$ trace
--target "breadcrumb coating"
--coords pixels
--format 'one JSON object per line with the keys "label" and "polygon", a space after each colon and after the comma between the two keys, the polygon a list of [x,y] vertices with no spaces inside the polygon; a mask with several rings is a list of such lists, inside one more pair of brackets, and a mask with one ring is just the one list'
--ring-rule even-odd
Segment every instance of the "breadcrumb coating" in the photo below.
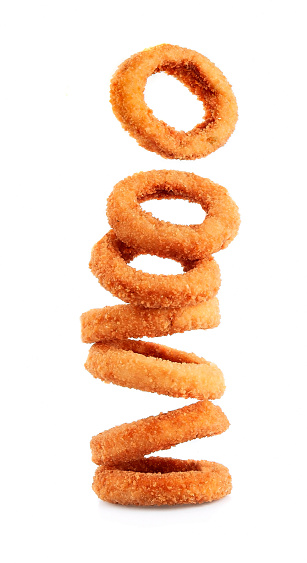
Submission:
{"label": "breadcrumb coating", "polygon": [[140,341],[123,340],[115,340],[101,342],[92,346],[85,364],[86,369],[95,377],[105,382],[127,387],[175,397],[195,398],[200,400],[220,398],[224,394],[225,386],[223,374],[216,365],[195,355],[180,351],[158,344]]}
{"label": "breadcrumb coating", "polygon": [[[114,188],[108,199],[107,210],[108,219],[118,238],[127,245],[136,248],[141,252],[179,260],[185,258],[190,261],[203,258],[227,247],[237,234],[240,222],[238,209],[225,188],[192,173],[169,170],[152,171],[137,173],[119,182]],[[183,199],[200,204],[207,215],[202,223],[197,225],[179,225],[157,219],[141,208],[140,203],[150,199],[179,199]]]}
{"label": "breadcrumb coating", "polygon": [[99,309],[93,309],[86,312],[81,315],[81,331],[82,341],[86,343],[92,343],[107,339],[140,338],[144,336],[151,337],[158,337],[176,333],[180,333],[191,330],[213,328],[218,326],[220,322],[220,316],[218,299],[215,296],[213,299],[206,301],[194,306],[187,306],[180,308],[170,308],[152,309],[130,305],[121,305],[109,306]]}
{"label": "breadcrumb coating", "polygon": [[177,444],[198,438],[219,434],[225,431],[229,426],[228,420],[220,407],[207,400],[204,400],[167,413],[162,413],[157,416],[153,416],[130,423],[126,423],[103,432],[93,437],[91,441],[92,457],[93,462],[99,465],[103,463],[114,463],[138,459],[156,451],[169,449]]}
{"label": "breadcrumb coating", "polygon": [[100,499],[112,503],[124,505],[153,506],[180,504],[196,504],[220,499],[230,493],[232,488],[231,477],[227,468],[220,464],[206,461],[180,460],[169,458],[152,457],[144,459],[120,464],[116,467],[110,467],[102,465],[97,468],[93,483],[93,489]]}
{"label": "breadcrumb coating", "polygon": [[[220,70],[207,58],[192,50],[168,44],[162,44],[135,54],[121,64],[115,73],[111,81],[110,98],[114,114],[131,136],[135,138],[139,145],[166,158],[177,159],[194,159],[206,156],[225,144],[234,130],[238,115],[236,100],[230,85]],[[152,111],[146,104],[144,98],[144,92],[147,80],[151,75],[163,71],[173,76],[186,86],[203,103],[205,114],[203,121],[188,132],[179,131],[154,116]]]}
{"label": "breadcrumb coating", "polygon": [[169,307],[181,307],[187,305],[195,305],[200,302],[210,299],[215,296],[220,286],[220,273],[219,266],[212,257],[206,258],[196,261],[180,260],[185,270],[184,274],[170,275],[164,275],[150,274],[134,268],[127,264],[141,252],[125,246],[116,236],[112,229],[93,247],[91,256],[90,267],[92,272],[98,279],[100,284],[114,295],[124,301],[135,305],[152,308]]}

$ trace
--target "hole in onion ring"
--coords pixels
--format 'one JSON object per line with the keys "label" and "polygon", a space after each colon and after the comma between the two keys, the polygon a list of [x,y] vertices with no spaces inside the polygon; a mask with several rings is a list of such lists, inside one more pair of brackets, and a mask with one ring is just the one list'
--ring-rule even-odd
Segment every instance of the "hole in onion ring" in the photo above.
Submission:
{"label": "hole in onion ring", "polygon": [[181,460],[167,457],[163,458],[159,456],[147,456],[142,459],[136,460],[129,462],[121,462],[114,465],[111,464],[110,468],[141,473],[164,474],[178,472],[187,472],[191,471],[206,472],[207,467],[210,462],[204,462],[193,460]]}
{"label": "hole in onion ring", "polygon": [[[156,218],[165,221],[169,221],[177,224],[190,226],[191,225],[201,224],[204,220],[206,215],[200,204],[181,199],[168,199],[158,200],[152,199],[154,200],[148,200],[140,204],[143,210],[152,214]],[[187,218],[189,221],[187,224]]]}
{"label": "hole in onion ring", "polygon": [[144,254],[137,257],[128,264],[137,270],[141,270],[150,274],[154,274],[175,275],[183,273],[183,269],[181,265],[176,261],[166,258],[161,258],[157,256]]}
{"label": "hole in onion ring", "polygon": [[[187,132],[191,130],[198,124],[204,121],[205,111],[202,102],[185,87],[180,81],[164,72],[158,72],[148,78],[144,94],[145,102],[152,111],[156,118],[163,121],[177,130]],[[181,108],[185,108],[184,112]]]}
{"label": "hole in onion ring", "polygon": [[[142,468],[138,468],[138,473],[142,473],[161,474],[166,474],[176,472],[187,472],[192,470],[189,467],[176,469],[172,467],[168,468],[166,468],[160,467],[152,469],[154,468],[140,467]],[[134,469],[126,469],[125,467],[125,471],[129,471],[134,472]],[[195,471],[201,471],[201,469],[195,468],[192,469]],[[149,459],[145,457],[144,459]]]}

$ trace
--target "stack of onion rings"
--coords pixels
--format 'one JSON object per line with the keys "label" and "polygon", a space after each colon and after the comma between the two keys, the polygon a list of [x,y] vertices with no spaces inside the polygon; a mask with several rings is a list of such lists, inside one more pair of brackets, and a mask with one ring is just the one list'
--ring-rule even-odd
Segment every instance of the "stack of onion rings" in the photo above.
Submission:
{"label": "stack of onion rings", "polygon": [[[231,491],[231,480],[228,470],[222,466],[205,462],[183,462],[179,460],[151,462],[143,457],[160,449],[167,449],[179,443],[199,437],[210,436],[226,431],[229,424],[223,412],[209,401],[222,397],[225,387],[223,375],[218,367],[202,358],[163,346],[129,339],[145,336],[158,336],[191,329],[217,326],[219,319],[218,301],[215,297],[220,281],[218,268],[209,253],[227,245],[237,232],[239,221],[237,209],[225,189],[193,175],[168,171],[156,171],[137,175],[116,186],[109,199],[108,212],[116,232],[111,231],[93,247],[90,266],[100,283],[114,294],[130,304],[92,310],[82,315],[82,337],[85,342],[96,342],[90,350],[85,367],[95,377],[109,383],[175,397],[195,398],[200,401],[182,409],[120,426],[102,433],[92,439],[93,461],[100,466],[95,475],[93,488],[101,499],[123,504],[158,504],[203,502],[223,496]],[[152,219],[155,226],[151,249],[149,232],[140,242],[141,248],[136,245],[142,230],[138,223],[142,217],[142,211],[138,208],[134,217],[134,207],[120,201],[121,197],[129,199],[130,191],[135,199],[135,206],[149,197],[179,197],[202,202],[207,213],[203,226],[205,233],[197,233],[198,243],[191,260],[188,257],[193,246],[188,236],[194,237],[194,226],[182,227],[185,237],[171,236],[166,251],[159,238],[160,230],[165,241],[166,233],[181,227],[160,221],[146,214],[145,221],[150,225]],[[180,262],[185,270],[184,274],[167,276],[146,274],[128,265],[137,255],[144,252],[171,257]],[[227,220],[227,209],[231,210],[233,221]],[[127,240],[125,234],[133,230],[132,239]],[[127,224],[125,229],[119,228],[121,220]],[[152,463],[158,463],[154,471]],[[124,243],[118,236],[125,238]]]}
{"label": "stack of onion rings", "polygon": [[[210,401],[221,397],[225,388],[223,375],[217,366],[197,356],[152,343],[132,340],[143,336],[154,337],[201,328],[205,329],[217,326],[220,320],[218,302],[216,296],[220,283],[219,269],[211,254],[227,246],[237,234],[239,223],[238,209],[224,188],[193,174],[163,170],[136,174],[117,184],[108,200],[108,218],[112,229],[93,248],[90,267],[102,286],[129,304],[90,310],[81,317],[83,342],[93,343],[85,367],[95,377],[108,383],[174,397],[195,398],[198,402],[180,409],[112,428],[93,437],[91,443],[93,461],[99,466],[94,477],[93,488],[99,498],[112,503],[142,505],[189,504],[206,502],[221,498],[231,492],[231,478],[227,468],[217,463],[144,456],[192,439],[221,434],[230,425],[223,411]],[[169,45],[162,45],[135,55],[119,68],[111,83],[111,99],[115,113],[141,145],[168,158],[194,159],[208,154],[226,142],[234,128],[237,117],[237,106],[231,88],[222,74],[208,59],[192,51]],[[156,119],[144,103],[143,94],[147,76],[163,70],[175,76],[203,101],[207,113],[204,122],[188,133],[178,132]],[[140,203],[152,198],[180,198],[199,203],[207,214],[201,225],[182,226],[160,221],[141,209]],[[146,253],[176,260],[182,265],[184,273],[175,276],[149,275],[128,265],[137,255]]]}

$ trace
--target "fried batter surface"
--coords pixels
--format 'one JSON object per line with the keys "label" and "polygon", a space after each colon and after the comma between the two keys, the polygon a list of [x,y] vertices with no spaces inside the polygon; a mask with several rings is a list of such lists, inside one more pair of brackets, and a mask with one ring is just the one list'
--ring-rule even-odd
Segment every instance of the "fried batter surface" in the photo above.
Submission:
{"label": "fried batter surface", "polygon": [[[236,100],[230,85],[220,70],[208,59],[202,55],[192,50],[168,44],[162,44],[135,54],[121,64],[112,78],[110,92],[110,99],[114,113],[128,133],[136,139],[139,145],[168,159],[197,159],[208,155],[226,143],[233,131],[238,117]],[[183,83],[203,103],[205,114],[203,121],[188,132],[179,131],[154,116],[152,111],[145,102],[144,95],[147,79],[153,74],[162,71],[173,76]]]}
{"label": "fried batter surface", "polygon": [[224,392],[225,386],[223,374],[216,365],[195,355],[180,351],[164,346],[147,342],[127,340],[114,340],[101,342],[93,345],[90,350],[85,366],[88,371],[95,377],[105,382],[136,389],[176,397],[203,399],[213,399],[220,398]]}
{"label": "fried batter surface", "polygon": [[99,466],[96,471],[93,483],[93,489],[100,499],[113,503],[118,503],[124,505],[153,506],[180,504],[197,504],[222,498],[231,492],[231,477],[227,468],[220,464],[214,462],[189,460],[185,461],[169,458],[152,457],[125,464],[120,464],[116,467]]}
{"label": "fried batter surface", "polygon": [[[184,258],[189,261],[201,259],[227,247],[237,234],[240,222],[238,209],[225,188],[195,174],[172,170],[155,170],[147,172],[140,172],[119,182],[114,188],[108,199],[107,210],[108,219],[118,238],[127,245],[138,249],[139,251],[177,260]],[[140,203],[150,199],[180,199],[200,204],[206,213],[203,223],[198,225],[179,225],[157,219],[149,213],[142,210]]]}
{"label": "fried batter surface", "polygon": [[92,343],[107,339],[140,338],[144,336],[151,337],[158,337],[190,330],[205,329],[217,327],[220,322],[220,316],[218,299],[215,296],[213,299],[206,301],[194,306],[187,306],[179,308],[167,308],[153,309],[131,305],[122,305],[108,306],[101,309],[93,309],[81,315],[81,329],[82,341],[86,343]]}

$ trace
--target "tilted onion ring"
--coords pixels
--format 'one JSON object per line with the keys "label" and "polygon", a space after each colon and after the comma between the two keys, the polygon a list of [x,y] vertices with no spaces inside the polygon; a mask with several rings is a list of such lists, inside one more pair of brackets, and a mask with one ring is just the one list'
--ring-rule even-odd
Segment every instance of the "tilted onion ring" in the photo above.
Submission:
{"label": "tilted onion ring", "polygon": [[169,449],[177,444],[198,438],[211,436],[223,433],[229,426],[228,420],[220,407],[207,400],[203,400],[167,413],[162,413],[157,416],[153,416],[130,423],[125,423],[103,432],[93,437],[91,441],[92,457],[93,462],[99,465],[103,463],[115,464],[122,461],[129,461],[142,458],[146,455],[156,451]]}
{"label": "tilted onion ring", "polygon": [[[108,219],[118,238],[127,245],[137,248],[140,252],[176,259],[184,257],[190,260],[200,259],[227,247],[237,234],[240,222],[238,209],[225,188],[192,173],[169,170],[155,170],[147,172],[140,172],[119,182],[114,188],[108,199],[107,210]],[[140,203],[150,199],[183,199],[200,204],[207,214],[203,222],[198,225],[179,225],[159,220],[141,208]]]}
{"label": "tilted onion ring", "polygon": [[102,286],[116,296],[126,302],[145,307],[153,308],[166,307],[180,307],[186,305],[192,305],[210,299],[216,295],[220,285],[220,274],[218,265],[212,257],[196,261],[178,260],[184,267],[185,273],[176,275],[164,275],[150,274],[130,267],[127,263],[137,256],[140,252],[124,245],[111,229],[93,248],[91,256],[90,267]]}
{"label": "tilted onion ring", "polygon": [[224,378],[222,373],[216,365],[193,354],[180,351],[154,343],[130,340],[105,341],[92,345],[85,366],[88,371],[95,377],[105,382],[127,387],[174,397],[195,398],[200,400],[207,399],[217,399],[223,395],[225,388]]}
{"label": "tilted onion ring", "polygon": [[187,306],[180,308],[169,308],[151,309],[127,304],[123,305],[106,306],[100,309],[92,309],[86,312],[81,315],[81,321],[82,341],[88,343],[98,342],[105,339],[117,339],[165,336],[169,334],[180,333],[190,330],[214,328],[218,326],[220,321],[219,305],[218,300],[215,296],[213,299],[206,301],[194,306]]}
{"label": "tilted onion ring", "polygon": [[[237,119],[237,103],[230,85],[220,70],[204,56],[192,50],[168,44],[162,44],[135,54],[121,64],[115,73],[111,81],[110,98],[114,113],[131,136],[135,138],[142,147],[159,154],[164,158],[193,159],[204,157],[224,145],[234,130]],[[151,75],[162,71],[175,77],[203,102],[206,114],[203,121],[188,132],[179,131],[156,118],[151,110],[146,104],[144,98],[144,92],[147,80]]]}

